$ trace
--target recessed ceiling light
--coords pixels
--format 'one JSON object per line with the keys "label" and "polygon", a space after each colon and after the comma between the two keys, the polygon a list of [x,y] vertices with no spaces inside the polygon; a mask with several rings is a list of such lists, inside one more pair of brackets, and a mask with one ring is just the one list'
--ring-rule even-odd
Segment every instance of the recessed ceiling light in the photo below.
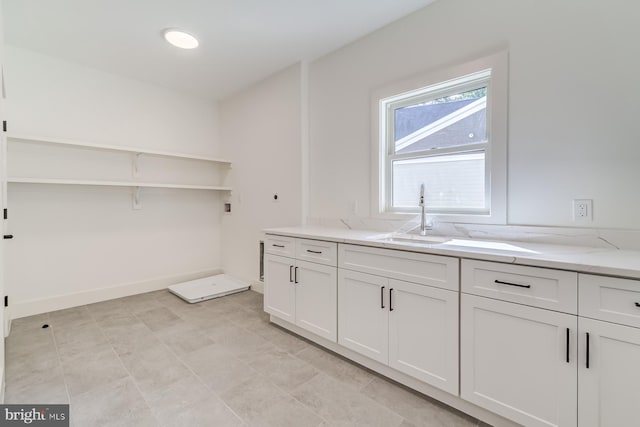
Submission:
{"label": "recessed ceiling light", "polygon": [[192,35],[177,29],[165,29],[164,32],[164,37],[166,41],[175,46],[180,48],[187,49],[193,49],[198,47],[199,43],[197,39]]}

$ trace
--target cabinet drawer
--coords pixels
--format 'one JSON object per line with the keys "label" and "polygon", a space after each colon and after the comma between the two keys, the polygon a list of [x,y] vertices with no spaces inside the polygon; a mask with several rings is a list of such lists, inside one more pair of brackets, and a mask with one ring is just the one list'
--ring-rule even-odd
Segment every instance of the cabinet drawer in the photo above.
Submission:
{"label": "cabinet drawer", "polygon": [[462,277],[461,286],[462,292],[482,296],[564,312],[577,315],[577,273],[557,270],[481,261],[469,260],[462,260]]}
{"label": "cabinet drawer", "polygon": [[640,327],[640,280],[614,278],[594,275],[580,274],[579,279],[579,315],[586,317],[613,322],[636,327]]}
{"label": "cabinet drawer", "polygon": [[395,279],[457,291],[459,287],[459,275],[458,270],[459,262],[457,258],[416,253],[397,250],[375,248],[345,244],[339,244],[338,249],[338,267]]}
{"label": "cabinet drawer", "polygon": [[293,258],[295,255],[295,238],[279,236],[275,235],[267,235],[265,239],[265,252],[271,254],[284,256]]}
{"label": "cabinet drawer", "polygon": [[304,239],[296,239],[295,248],[295,255],[297,259],[333,266],[337,266],[337,244],[338,243]]}

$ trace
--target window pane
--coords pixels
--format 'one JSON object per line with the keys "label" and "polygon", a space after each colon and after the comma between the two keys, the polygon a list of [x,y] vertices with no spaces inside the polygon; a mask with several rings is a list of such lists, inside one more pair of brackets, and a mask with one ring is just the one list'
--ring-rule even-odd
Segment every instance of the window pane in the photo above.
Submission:
{"label": "window pane", "polygon": [[408,153],[431,149],[458,146],[481,142],[486,142],[486,86],[477,89],[463,92],[422,103],[418,102],[414,104],[394,110],[394,148],[396,154]]}
{"label": "window pane", "polygon": [[479,210],[485,209],[485,152],[474,152],[476,153],[455,154],[394,161],[392,165],[392,204],[394,208],[418,207],[420,184],[425,183],[425,201],[427,209],[460,210],[472,209]]}

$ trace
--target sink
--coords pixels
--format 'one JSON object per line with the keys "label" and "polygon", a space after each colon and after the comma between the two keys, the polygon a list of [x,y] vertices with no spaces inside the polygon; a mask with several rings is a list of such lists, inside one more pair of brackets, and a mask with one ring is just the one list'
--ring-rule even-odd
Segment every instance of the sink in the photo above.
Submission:
{"label": "sink", "polygon": [[426,245],[441,244],[446,242],[450,240],[450,238],[438,236],[426,236],[410,234],[388,234],[375,236],[369,239],[382,242],[395,243],[407,244],[420,245]]}
{"label": "sink", "polygon": [[394,243],[406,245],[423,246],[432,248],[464,250],[465,251],[472,250],[506,252],[516,252],[537,254],[537,251],[516,244],[512,242],[493,241],[489,241],[474,239],[459,239],[448,237],[428,235],[422,236],[418,234],[400,233],[385,233],[368,237],[367,240],[375,241],[385,243]]}

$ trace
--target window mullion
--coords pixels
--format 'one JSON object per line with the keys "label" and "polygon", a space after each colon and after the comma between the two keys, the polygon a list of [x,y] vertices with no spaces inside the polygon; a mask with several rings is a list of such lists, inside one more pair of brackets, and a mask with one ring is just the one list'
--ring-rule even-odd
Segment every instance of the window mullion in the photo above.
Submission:
{"label": "window mullion", "polygon": [[462,153],[486,150],[488,146],[487,141],[482,143],[479,143],[453,147],[442,148],[398,154],[391,154],[387,157],[392,160],[399,160],[415,158],[428,157],[457,153]]}

